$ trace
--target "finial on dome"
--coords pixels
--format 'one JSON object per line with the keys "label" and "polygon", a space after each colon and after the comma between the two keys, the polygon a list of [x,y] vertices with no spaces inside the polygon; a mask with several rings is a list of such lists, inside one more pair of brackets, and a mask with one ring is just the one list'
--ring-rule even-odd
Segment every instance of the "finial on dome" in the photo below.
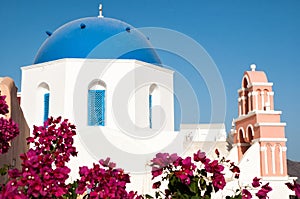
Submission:
{"label": "finial on dome", "polygon": [[97,17],[101,18],[105,16],[102,15],[102,4],[99,4],[99,16]]}
{"label": "finial on dome", "polygon": [[250,65],[251,71],[255,71],[256,67],[256,65],[254,64],[252,64]]}

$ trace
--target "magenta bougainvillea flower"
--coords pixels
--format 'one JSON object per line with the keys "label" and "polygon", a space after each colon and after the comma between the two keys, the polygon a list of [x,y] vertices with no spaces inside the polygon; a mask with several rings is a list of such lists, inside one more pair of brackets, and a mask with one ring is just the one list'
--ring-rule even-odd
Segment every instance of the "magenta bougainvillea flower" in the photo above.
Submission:
{"label": "magenta bougainvillea flower", "polygon": [[94,199],[102,198],[119,199],[124,199],[122,198],[130,199],[134,199],[134,198],[138,199],[143,197],[137,195],[137,193],[132,191],[128,192],[126,190],[126,184],[130,182],[129,175],[125,173],[123,169],[115,168],[116,164],[112,162],[111,163],[109,157],[105,160],[100,160],[98,164],[93,164],[93,168],[89,168],[85,166],[81,167],[79,173],[81,178],[78,183],[78,187],[76,191],[79,194],[84,194],[88,190],[90,191],[89,198]]}
{"label": "magenta bougainvillea flower", "polygon": [[[156,155],[156,157],[151,161],[152,171],[152,179],[158,178],[160,180],[153,183],[152,188],[157,190],[154,198],[211,198],[213,193],[215,193],[223,189],[226,185],[226,181],[223,173],[226,166],[232,172],[234,178],[239,179],[240,171],[239,167],[235,165],[235,163],[220,157],[220,153],[216,148],[215,152],[219,160],[211,160],[207,158],[205,153],[199,150],[193,155],[193,159],[190,157],[182,158],[175,154],[161,153]],[[257,188],[261,186],[261,189],[255,194],[258,198],[262,199],[266,198],[268,193],[272,190],[268,183],[262,186],[259,178],[253,178],[252,188]],[[246,186],[248,187],[240,187],[233,196],[228,196],[225,198],[237,198],[248,199],[252,198],[252,195],[248,189],[252,187]],[[163,181],[166,181],[167,189],[163,190],[160,190]],[[173,159],[169,157],[174,157]]]}
{"label": "magenta bougainvillea flower", "polygon": [[295,179],[292,185],[292,183],[285,183],[289,189],[290,189],[295,192],[295,194],[299,199],[300,197],[300,184],[296,183]]}
{"label": "magenta bougainvillea flower", "polygon": [[260,182],[260,178],[255,177],[253,180],[252,185],[254,188],[260,187],[261,183]]}
{"label": "magenta bougainvillea flower", "polygon": [[5,100],[6,96],[2,95],[2,97],[0,94],[0,114],[3,115],[7,114],[9,112],[8,107],[8,106]]}
{"label": "magenta bougainvillea flower", "polygon": [[243,189],[242,192],[242,199],[251,199],[252,198],[252,194],[246,189]]}
{"label": "magenta bougainvillea flower", "polygon": [[[225,188],[226,182],[224,176],[222,172],[224,170],[223,161],[216,160],[212,161],[206,157],[206,153],[199,151],[193,155],[193,159],[190,157],[182,158],[175,154],[161,153],[157,154],[155,158],[151,160],[152,172],[152,179],[159,177],[163,181],[167,181],[168,187],[165,191],[156,191],[156,198],[179,198],[188,196],[191,197],[210,197],[213,190],[216,192],[221,189]],[[152,189],[159,189],[161,186],[161,181],[158,181],[153,184]],[[215,151],[218,157],[220,155],[218,150]],[[197,166],[196,163],[202,163],[202,165]],[[160,195],[164,192],[164,196]],[[237,173],[238,171],[236,168],[235,170]]]}
{"label": "magenta bougainvillea flower", "polygon": [[[10,146],[10,142],[18,135],[19,135],[19,129],[17,124],[11,119],[7,119],[3,117],[0,117],[0,154],[4,154],[4,153],[8,152]],[[6,96],[0,96],[0,115],[4,115],[8,113],[8,106],[5,100]]]}
{"label": "magenta bougainvillea flower", "polygon": [[269,185],[269,183],[266,183],[266,184],[262,186],[260,190],[256,193],[256,196],[260,199],[265,199],[270,198],[266,195],[271,191],[272,191],[272,189]]}
{"label": "magenta bougainvillea flower", "polygon": [[0,199],[9,198],[18,198],[22,199],[33,198],[62,198],[62,196],[68,192],[69,186],[65,183],[69,176],[70,170],[66,165],[71,156],[76,156],[77,154],[75,147],[73,145],[73,137],[75,134],[75,126],[69,123],[68,120],[62,120],[60,116],[56,119],[50,118],[44,123],[44,126],[36,127],[35,125],[33,132],[33,137],[29,137],[27,141],[35,146],[30,149],[25,154],[20,155],[22,162],[22,170],[14,169],[9,171],[9,182],[2,188],[2,192],[0,194]]}

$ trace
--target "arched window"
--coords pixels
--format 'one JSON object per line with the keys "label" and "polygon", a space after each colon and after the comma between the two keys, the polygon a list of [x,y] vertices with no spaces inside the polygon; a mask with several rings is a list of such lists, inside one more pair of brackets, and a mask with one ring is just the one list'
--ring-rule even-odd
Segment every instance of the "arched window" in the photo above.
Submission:
{"label": "arched window", "polygon": [[153,128],[153,122],[154,122],[153,117],[154,113],[153,115],[153,106],[157,104],[158,96],[158,86],[156,84],[152,84],[149,88],[149,128]]}
{"label": "arched window", "polygon": [[244,132],[243,128],[240,128],[238,132],[238,140],[240,143],[244,143],[245,141],[244,139],[245,135],[244,137]]}
{"label": "arched window", "polygon": [[276,172],[274,172],[278,175],[282,175],[284,170],[283,169],[283,161],[282,146],[278,143],[276,144],[275,145],[275,158]]}
{"label": "arched window", "polygon": [[[40,102],[36,103],[41,105],[38,106],[42,106],[43,108],[42,107],[43,112],[42,113],[43,117],[43,121],[45,121],[47,120],[49,116],[50,106],[50,92],[49,85],[47,83],[43,82],[44,83],[39,84],[38,89],[38,99]],[[43,103],[41,104],[41,100]],[[41,117],[40,115],[39,117]]]}
{"label": "arched window", "polygon": [[252,124],[251,126],[250,124],[247,128],[247,132],[246,136],[247,136],[249,143],[250,141],[250,144],[253,139],[254,133]]}
{"label": "arched window", "polygon": [[266,111],[269,111],[270,109],[270,98],[268,97],[270,97],[268,93],[270,92],[266,89],[265,88],[263,92],[264,94],[264,105],[263,109]]}
{"label": "arched window", "polygon": [[266,154],[265,164],[266,174],[270,174],[272,172],[274,175],[275,173],[275,161],[273,148],[271,144],[269,143],[267,143],[266,146],[266,152],[267,156]]}
{"label": "arched window", "polygon": [[48,119],[49,115],[49,107],[50,93],[45,93],[44,96],[44,121],[46,121]]}
{"label": "arched window", "polygon": [[244,76],[242,84],[242,87],[246,89],[248,86],[248,80],[247,76]]}
{"label": "arched window", "polygon": [[103,81],[99,80],[95,80],[90,83],[88,91],[88,125],[91,126],[104,126],[105,124],[105,105],[106,85]]}
{"label": "arched window", "polygon": [[263,109],[262,104],[262,94],[260,93],[262,93],[260,89],[258,89],[256,90],[257,94],[257,99],[256,104],[257,102],[257,108],[258,110],[262,110]]}
{"label": "arched window", "polygon": [[243,106],[243,112],[245,115],[248,114],[249,110],[250,97],[248,95],[249,91],[248,93],[248,83],[249,85],[248,77],[246,76],[244,76],[242,83],[242,88],[244,89],[243,93],[244,99],[245,100]]}

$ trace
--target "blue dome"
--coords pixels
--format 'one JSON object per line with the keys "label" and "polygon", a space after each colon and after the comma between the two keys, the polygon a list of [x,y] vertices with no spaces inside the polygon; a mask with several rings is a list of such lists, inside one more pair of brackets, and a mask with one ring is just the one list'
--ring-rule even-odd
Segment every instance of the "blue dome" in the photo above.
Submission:
{"label": "blue dome", "polygon": [[135,59],[146,62],[160,65],[161,62],[156,52],[151,45],[148,39],[139,31],[130,25],[119,20],[108,18],[90,17],[76,20],[70,22],[57,29],[53,34],[46,32],[49,36],[40,48],[34,60],[34,64],[65,58],[86,58],[109,59]]}

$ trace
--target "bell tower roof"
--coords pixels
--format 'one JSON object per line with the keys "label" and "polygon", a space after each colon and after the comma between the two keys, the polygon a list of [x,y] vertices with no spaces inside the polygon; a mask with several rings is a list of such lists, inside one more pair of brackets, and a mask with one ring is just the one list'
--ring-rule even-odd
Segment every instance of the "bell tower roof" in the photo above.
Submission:
{"label": "bell tower roof", "polygon": [[251,71],[246,71],[244,74],[242,84],[242,88],[246,88],[250,85],[253,85],[253,83],[268,83],[268,80],[266,75],[265,72],[261,71],[256,71],[256,65],[253,64],[249,67],[251,67]]}

